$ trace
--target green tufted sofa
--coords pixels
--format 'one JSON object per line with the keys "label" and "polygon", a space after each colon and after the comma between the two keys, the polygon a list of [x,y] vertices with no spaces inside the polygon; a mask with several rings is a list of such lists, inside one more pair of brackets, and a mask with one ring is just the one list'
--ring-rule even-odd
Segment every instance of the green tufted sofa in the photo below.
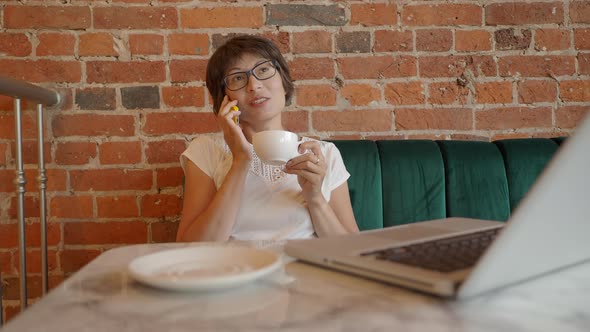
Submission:
{"label": "green tufted sofa", "polygon": [[507,139],[490,142],[450,140],[383,140],[379,141],[359,140],[336,140],[332,141],[340,150],[345,164],[351,176],[348,182],[353,209],[360,229],[367,230],[447,217],[467,217],[502,221],[506,221],[512,212],[564,140],[560,138]]}

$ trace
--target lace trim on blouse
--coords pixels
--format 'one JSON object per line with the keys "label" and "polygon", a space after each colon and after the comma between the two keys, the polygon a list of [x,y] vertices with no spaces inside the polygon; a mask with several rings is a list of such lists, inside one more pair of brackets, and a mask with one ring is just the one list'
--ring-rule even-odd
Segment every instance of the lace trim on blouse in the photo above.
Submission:
{"label": "lace trim on blouse", "polygon": [[[264,179],[268,182],[273,183],[277,183],[285,179],[287,174],[283,172],[284,166],[280,166],[272,165],[265,163],[257,156],[254,150],[253,146],[250,146],[252,158],[250,169],[250,172]],[[224,143],[224,150],[231,163],[232,156],[228,145]],[[310,141],[310,138],[303,137],[301,141]]]}
{"label": "lace trim on blouse", "polygon": [[280,181],[285,178],[286,173],[283,172],[283,166],[279,166],[267,164],[260,160],[252,148],[252,160],[251,164],[250,171],[256,175],[263,178],[268,182],[275,183]]}

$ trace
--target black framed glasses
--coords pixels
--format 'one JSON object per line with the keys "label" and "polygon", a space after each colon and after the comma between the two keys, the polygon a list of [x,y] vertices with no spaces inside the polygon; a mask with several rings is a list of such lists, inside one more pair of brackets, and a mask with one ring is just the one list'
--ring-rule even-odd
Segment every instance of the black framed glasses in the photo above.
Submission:
{"label": "black framed glasses", "polygon": [[258,64],[251,69],[247,71],[241,72],[236,72],[226,76],[222,79],[226,88],[232,91],[238,90],[244,87],[248,84],[249,79],[251,75],[260,80],[266,80],[272,78],[276,74],[277,70],[276,64],[274,60],[268,60]]}

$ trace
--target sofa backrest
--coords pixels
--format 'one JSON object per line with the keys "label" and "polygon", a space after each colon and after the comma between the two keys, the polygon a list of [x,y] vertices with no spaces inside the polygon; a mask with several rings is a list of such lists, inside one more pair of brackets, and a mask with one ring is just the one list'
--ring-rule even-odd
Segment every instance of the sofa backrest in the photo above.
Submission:
{"label": "sofa backrest", "polygon": [[444,218],[446,214],[445,191],[446,191],[445,170],[443,159],[440,151],[435,141],[423,140],[411,140],[405,141],[398,140],[394,141],[376,141],[379,150],[382,168],[382,182],[383,200],[385,208],[384,213],[384,223],[385,227],[427,220]]}
{"label": "sofa backrest", "polygon": [[510,189],[510,206],[512,212],[534,182],[558,148],[558,144],[563,140],[539,139],[514,139],[512,140],[503,140],[495,142],[502,154],[504,160],[506,171],[508,186]]}
{"label": "sofa backrest", "polygon": [[383,213],[384,211],[382,193],[382,177],[381,164],[377,146],[374,141],[360,140],[334,141],[339,149],[347,169],[351,176],[348,180],[349,191],[351,200],[357,223],[360,229],[374,229],[383,227]]}
{"label": "sofa backrest", "polygon": [[445,162],[446,188],[446,198],[447,216],[460,217],[468,217],[501,221],[507,220],[510,213],[509,198],[509,191],[503,159],[499,150],[494,143],[473,141],[437,141]]}
{"label": "sofa backrest", "polygon": [[351,176],[348,182],[353,209],[360,229],[366,230],[448,217],[466,217],[505,221],[529,189],[562,142],[563,138],[549,139],[510,139],[490,142],[448,140],[444,141],[424,140],[388,140],[374,141],[352,140],[333,141],[340,150],[345,164]]}

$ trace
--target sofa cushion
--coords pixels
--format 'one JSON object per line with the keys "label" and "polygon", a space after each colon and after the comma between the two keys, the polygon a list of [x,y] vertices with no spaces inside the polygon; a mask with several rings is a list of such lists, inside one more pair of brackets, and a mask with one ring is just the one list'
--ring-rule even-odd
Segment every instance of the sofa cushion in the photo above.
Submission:
{"label": "sofa cushion", "polygon": [[495,144],[488,142],[466,141],[437,141],[441,151],[445,167],[446,187],[446,205],[448,217],[467,217],[481,219],[504,221],[508,219],[510,212],[508,184],[502,155]]}
{"label": "sofa cushion", "polygon": [[338,147],[348,171],[351,175],[348,180],[348,184],[351,202],[359,229],[363,230],[383,228],[383,212],[381,178],[382,177],[377,146],[374,141],[366,140],[337,140],[332,142]]}
{"label": "sofa cushion", "polygon": [[445,199],[445,178],[443,160],[437,144],[430,140],[405,140],[403,141],[378,141],[377,145],[380,153],[383,185],[384,225],[385,227],[427,220],[443,218],[446,216]]}
{"label": "sofa cushion", "polygon": [[494,142],[502,153],[505,165],[509,191],[511,212],[513,211],[524,196],[541,173],[558,148],[558,143],[551,139],[539,138],[536,139],[509,139],[496,141]]}

